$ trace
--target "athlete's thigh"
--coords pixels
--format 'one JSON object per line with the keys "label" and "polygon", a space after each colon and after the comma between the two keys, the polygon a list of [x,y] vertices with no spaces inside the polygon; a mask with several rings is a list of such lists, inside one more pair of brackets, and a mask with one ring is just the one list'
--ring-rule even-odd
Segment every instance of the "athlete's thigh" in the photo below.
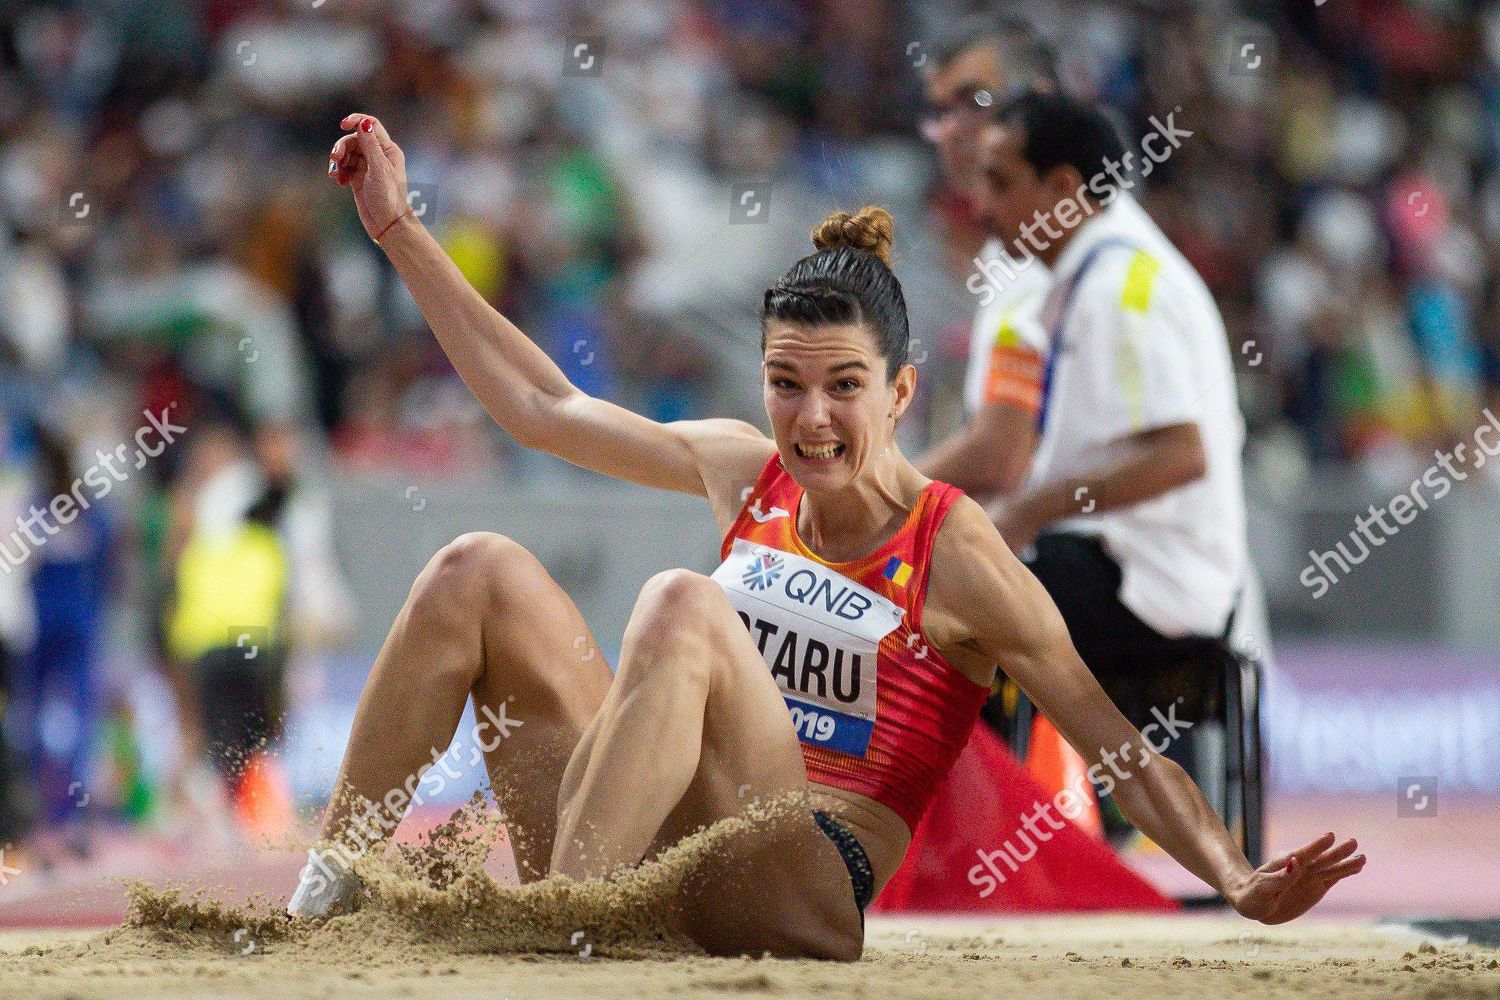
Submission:
{"label": "athlete's thigh", "polygon": [[665,850],[699,829],[748,811],[754,822],[710,839],[711,845],[693,862],[694,876],[685,883],[680,905],[695,938],[712,952],[771,951],[776,954],[830,954],[856,947],[863,931],[848,872],[839,852],[813,819],[804,762],[785,701],[747,631],[726,600],[721,621],[704,624],[721,635],[719,671],[709,689],[699,766],[687,793],[662,827],[653,849]]}
{"label": "athlete's thigh", "polygon": [[472,689],[476,741],[483,750],[492,788],[505,815],[520,876],[528,882],[546,875],[555,832],[558,789],[569,758],[601,706],[613,677],[608,663],[574,602],[538,564],[526,568],[529,577],[524,604],[504,609],[484,624],[484,670]]}
{"label": "athlete's thigh", "polygon": [[703,620],[693,625],[704,630],[716,660],[704,712],[703,734],[698,767],[686,794],[662,827],[656,846],[672,844],[697,828],[744,810],[751,803],[808,791],[805,766],[786,705],[750,635],[726,598]]}

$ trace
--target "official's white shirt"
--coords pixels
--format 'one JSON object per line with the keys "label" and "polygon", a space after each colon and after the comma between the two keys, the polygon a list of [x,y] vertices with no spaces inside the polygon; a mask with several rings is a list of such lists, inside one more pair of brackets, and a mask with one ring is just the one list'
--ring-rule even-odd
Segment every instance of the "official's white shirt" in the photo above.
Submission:
{"label": "official's white shirt", "polygon": [[971,416],[993,400],[986,388],[990,385],[991,368],[997,353],[1018,348],[1029,349],[1039,356],[1045,356],[1046,332],[1040,321],[1040,313],[1051,279],[1049,269],[1039,260],[1033,259],[1024,264],[1006,256],[1001,240],[991,238],[979,253],[982,260],[1004,262],[1009,271],[995,270],[996,279],[974,284],[981,301],[975,315],[965,382],[964,400],[966,413]]}
{"label": "official's white shirt", "polygon": [[[1047,293],[1053,285],[1052,272],[1042,261],[1026,252],[1008,253],[1005,243],[993,237],[986,242],[979,255],[981,261],[996,261],[1003,265],[971,277],[971,288],[980,299],[973,324],[965,381],[964,400],[966,413],[971,416],[995,399],[993,366],[997,357],[1017,348],[1027,349],[1044,358],[1048,347],[1049,332],[1040,317]],[[1149,217],[1134,198],[1123,192],[1112,207],[1119,214],[1140,219],[1151,225]]]}
{"label": "official's white shirt", "polygon": [[[1122,569],[1121,601],[1164,636],[1219,635],[1223,630],[1246,569],[1247,553],[1241,463],[1244,432],[1225,329],[1214,299],[1196,272],[1133,199],[1124,194],[1081,226],[1056,262],[1040,320],[1054,335],[1049,351],[1056,353],[1041,438],[1030,476],[1033,485],[1096,470],[1110,460],[1112,442],[1144,430],[1190,422],[1198,425],[1207,461],[1206,477],[1147,502],[1099,514],[1085,514],[1058,525],[1061,529],[1096,534]],[[1069,288],[1076,283],[1060,331],[1058,323]],[[1106,242],[1090,262],[1091,250]]]}

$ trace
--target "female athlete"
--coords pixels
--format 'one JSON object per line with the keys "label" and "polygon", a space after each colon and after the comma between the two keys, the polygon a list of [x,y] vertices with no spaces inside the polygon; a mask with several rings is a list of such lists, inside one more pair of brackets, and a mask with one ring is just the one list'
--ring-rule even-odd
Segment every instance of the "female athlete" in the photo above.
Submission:
{"label": "female athlete", "polygon": [[[332,178],[353,190],[362,223],[395,265],[458,373],[497,422],[518,441],[611,477],[705,497],[725,535],[720,568],[710,577],[675,569],[651,578],[638,596],[613,676],[575,605],[526,549],[499,534],[467,534],[442,549],[417,578],[371,670],[321,834],[331,844],[349,836],[355,801],[381,804],[448,745],[468,698],[519,723],[485,758],[491,782],[503,795],[522,877],[599,877],[638,863],[697,829],[743,811],[749,800],[802,792],[813,808],[734,842],[732,863],[676,902],[681,928],[712,954],[762,953],[855,960],[863,947],[863,909],[899,866],[918,818],[968,737],[999,664],[1093,765],[1111,748],[1145,746],[1082,664],[1048,595],[1008,549],[980,506],[950,486],[923,478],[892,441],[915,387],[903,294],[888,265],[891,218],[880,208],[830,216],[812,235],[818,251],[798,262],[765,296],[762,313],[764,399],[774,439],[739,421],[716,419],[660,424],[578,391],[544,353],[476,293],[408,208],[403,153],[375,118],[347,116],[329,162]],[[1253,870],[1186,772],[1164,757],[1146,755],[1114,792],[1128,819],[1246,916],[1273,924],[1297,917],[1365,863],[1352,840],[1336,844],[1333,833]],[[321,915],[347,903],[353,876],[313,886],[306,874],[289,908],[295,915]]]}

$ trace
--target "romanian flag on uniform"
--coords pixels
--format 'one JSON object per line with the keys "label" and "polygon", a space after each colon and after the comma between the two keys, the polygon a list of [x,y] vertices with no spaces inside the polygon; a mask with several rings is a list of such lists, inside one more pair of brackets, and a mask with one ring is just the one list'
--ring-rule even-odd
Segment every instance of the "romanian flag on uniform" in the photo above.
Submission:
{"label": "romanian flag on uniform", "polygon": [[898,556],[892,556],[888,562],[883,572],[885,578],[892,581],[899,586],[906,587],[914,568],[911,564],[905,562]]}

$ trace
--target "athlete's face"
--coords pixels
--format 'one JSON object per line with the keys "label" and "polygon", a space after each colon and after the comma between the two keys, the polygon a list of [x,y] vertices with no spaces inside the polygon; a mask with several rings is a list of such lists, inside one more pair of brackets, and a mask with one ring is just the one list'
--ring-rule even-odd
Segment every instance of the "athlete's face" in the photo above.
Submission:
{"label": "athlete's face", "polygon": [[897,420],[909,404],[915,387],[915,367],[904,364],[893,382],[887,380],[885,359],[877,352],[872,334],[861,324],[810,326],[771,320],[766,326],[766,346],[763,364],[765,404],[784,466],[805,489],[833,490],[847,486],[875,461],[891,443]]}

